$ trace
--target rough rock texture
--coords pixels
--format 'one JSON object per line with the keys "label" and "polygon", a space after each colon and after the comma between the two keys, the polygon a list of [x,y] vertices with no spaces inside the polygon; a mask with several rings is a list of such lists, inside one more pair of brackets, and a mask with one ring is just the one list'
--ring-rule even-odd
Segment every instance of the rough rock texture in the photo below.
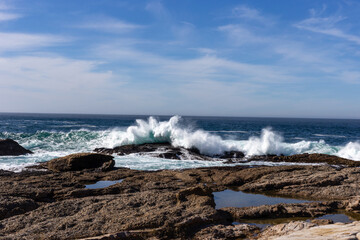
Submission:
{"label": "rough rock texture", "polygon": [[288,224],[282,224],[271,227],[261,234],[261,237],[258,239],[277,240],[288,240],[286,239],[301,240],[305,239],[312,240],[327,240],[331,239],[344,240],[353,240],[360,239],[360,223],[358,220],[357,222],[349,223],[348,224],[338,223],[327,225],[318,226],[314,226],[314,224],[303,222],[292,222]]}
{"label": "rough rock texture", "polygon": [[42,165],[42,166],[52,171],[58,172],[69,171],[77,171],[85,169],[89,169],[98,168],[103,171],[107,171],[112,169],[114,167],[115,163],[112,156],[102,154],[88,153],[78,153],[76,154],[72,154],[67,156],[54,159]]}
{"label": "rough rock texture", "polygon": [[331,155],[323,154],[316,154],[318,153],[311,154],[306,153],[302,154],[298,154],[289,156],[278,156],[274,155],[260,156],[256,156],[249,159],[249,161],[254,161],[259,160],[275,162],[287,162],[308,163],[326,163],[332,165],[340,165],[351,166],[355,167],[356,166],[360,166],[360,161],[354,161]]}
{"label": "rough rock texture", "polygon": [[[226,237],[235,239],[242,234],[250,238],[250,234],[246,229],[255,234],[259,231],[246,225],[238,226],[231,225],[233,221],[256,216],[267,218],[290,216],[316,216],[340,209],[357,209],[356,196],[360,196],[360,169],[355,167],[335,168],[328,166],[292,166],[270,167],[249,167],[235,166],[179,170],[141,171],[119,168],[103,172],[96,169],[86,169],[79,171],[53,172],[49,171],[14,173],[0,170],[0,208],[3,209],[0,222],[0,239],[79,239],[83,238],[98,239],[200,239]],[[216,209],[212,192],[224,190],[229,188],[260,193],[270,193],[277,196],[283,195],[325,201],[320,203],[284,204],[255,208],[230,208]],[[102,180],[117,180],[122,178],[123,181],[105,188],[88,189],[84,186]]]}
{"label": "rough rock texture", "polygon": [[303,217],[315,217],[323,215],[330,213],[335,209],[339,208],[339,203],[333,201],[331,202],[316,202],[293,204],[283,204],[269,205],[265,205],[254,207],[248,207],[240,208],[230,207],[220,209],[230,213],[234,220],[245,219],[249,219],[280,218]]}
{"label": "rough rock texture", "polygon": [[270,227],[266,228],[260,235],[259,233],[259,239],[263,240],[268,239],[274,239],[277,237],[290,234],[296,231],[304,230],[305,229],[306,230],[312,227],[317,226],[315,223],[311,223],[302,221],[293,221],[289,223],[280,224]]}
{"label": "rough rock texture", "polygon": [[35,209],[38,207],[38,203],[37,205],[34,200],[25,198],[8,196],[0,196],[0,220],[9,217],[27,212]]}
{"label": "rough rock texture", "polygon": [[230,225],[223,225],[219,224],[221,225],[216,225],[207,227],[203,229],[196,233],[193,239],[200,240],[204,240],[225,239],[236,239],[250,237],[261,230],[258,227],[246,224]]}
{"label": "rough rock texture", "polygon": [[21,146],[15,141],[11,139],[0,139],[0,156],[17,156],[26,154],[30,154],[32,153],[31,151],[26,149]]}

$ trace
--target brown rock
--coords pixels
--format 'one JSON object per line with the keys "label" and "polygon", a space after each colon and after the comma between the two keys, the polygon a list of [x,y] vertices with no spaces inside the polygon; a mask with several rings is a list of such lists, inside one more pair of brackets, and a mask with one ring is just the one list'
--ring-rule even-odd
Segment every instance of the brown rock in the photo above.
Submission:
{"label": "brown rock", "polygon": [[246,224],[239,224],[237,225],[216,225],[207,227],[203,229],[196,233],[193,239],[198,240],[205,240],[226,239],[239,239],[239,238],[243,239],[243,238],[251,236],[258,232],[259,232],[259,228],[255,226]]}
{"label": "brown rock", "polygon": [[21,146],[15,141],[11,139],[0,139],[0,156],[7,156],[5,155],[12,156],[16,156],[21,155],[30,154],[32,153],[31,151],[26,149]]}
{"label": "brown rock", "polygon": [[254,161],[259,160],[263,161],[282,162],[288,162],[309,163],[324,163],[332,165],[342,165],[354,167],[356,166],[360,166],[360,162],[347,159],[346,159],[332,155],[322,154],[316,154],[318,153],[311,154],[305,153],[303,154],[297,154],[289,156],[278,156],[274,155],[262,156],[255,156],[249,159],[249,161]]}
{"label": "brown rock", "polygon": [[77,154],[72,154],[67,156],[53,159],[43,165],[48,169],[56,172],[71,171],[77,171],[85,169],[91,169],[98,168],[102,170],[102,171],[106,171],[110,170],[114,167],[115,163],[112,156],[102,154],[92,153],[79,153]]}
{"label": "brown rock", "polygon": [[0,196],[0,220],[6,218],[16,215],[22,214],[29,211],[36,209],[38,206],[32,199],[28,199],[19,197],[4,196]]}

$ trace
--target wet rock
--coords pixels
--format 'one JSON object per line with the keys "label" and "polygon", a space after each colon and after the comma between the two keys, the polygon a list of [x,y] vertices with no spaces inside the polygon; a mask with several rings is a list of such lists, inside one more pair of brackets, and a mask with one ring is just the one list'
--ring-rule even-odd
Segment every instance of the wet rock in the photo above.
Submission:
{"label": "wet rock", "polygon": [[58,172],[69,171],[77,171],[85,169],[93,169],[97,168],[103,171],[107,171],[112,169],[114,167],[115,163],[112,156],[102,154],[88,153],[79,153],[73,154],[67,156],[54,159],[47,162],[42,165],[52,171]]}
{"label": "wet rock", "polygon": [[26,149],[21,146],[15,141],[11,139],[0,139],[0,156],[7,156],[5,155],[12,156],[17,156],[22,155],[29,154],[33,153],[31,151]]}
{"label": "wet rock", "polygon": [[147,144],[134,145],[136,144],[129,145],[119,146],[112,149],[106,148],[98,148],[94,149],[94,152],[105,154],[116,154],[121,156],[136,153],[142,155],[146,155],[160,158],[180,160],[184,159],[212,161],[214,159],[208,156],[201,154],[199,150],[195,148],[188,149],[181,147],[174,147],[169,143],[145,143]]}
{"label": "wet rock", "polygon": [[337,202],[326,202],[322,203],[316,202],[309,203],[289,204],[264,205],[256,207],[248,207],[238,208],[232,207],[222,208],[221,210],[228,212],[231,214],[234,220],[247,219],[279,218],[302,217],[315,217],[319,216],[324,215],[333,211],[337,208]]}
{"label": "wet rock", "polygon": [[223,154],[216,156],[222,159],[243,159],[245,156],[246,155],[242,152],[238,151],[225,151]]}
{"label": "wet rock", "polygon": [[309,222],[313,223],[317,225],[323,225],[332,224],[334,223],[333,220],[329,219],[314,219]]}
{"label": "wet rock", "polygon": [[340,223],[319,226],[309,225],[311,223],[299,222],[293,222],[288,224],[282,225],[277,225],[265,230],[261,235],[259,239],[280,240],[285,240],[289,239],[298,240],[302,239],[315,240],[326,240],[330,239],[345,240],[356,240],[360,235],[360,222],[359,221],[355,222],[346,224]]}

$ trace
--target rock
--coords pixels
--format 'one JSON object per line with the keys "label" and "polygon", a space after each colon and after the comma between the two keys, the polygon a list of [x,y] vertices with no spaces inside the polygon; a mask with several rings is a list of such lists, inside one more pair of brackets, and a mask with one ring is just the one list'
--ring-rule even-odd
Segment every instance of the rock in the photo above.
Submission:
{"label": "rock", "polygon": [[67,156],[54,159],[47,162],[42,165],[50,170],[57,172],[70,171],[77,171],[85,169],[93,169],[97,168],[103,170],[101,171],[106,171],[110,170],[114,167],[115,163],[112,156],[102,154],[92,153],[79,153],[73,154]]}
{"label": "rock", "polygon": [[[278,224],[267,228],[260,234],[258,239],[264,240],[275,239],[280,236],[284,235],[288,235],[296,231],[303,230],[307,230],[312,227],[317,226],[316,224],[302,221],[292,221],[288,223]],[[308,239],[306,238],[301,238],[304,239]]]}
{"label": "rock", "polygon": [[[261,235],[259,239],[276,240],[288,240],[286,239],[299,240],[305,239],[310,240],[326,240],[330,239],[345,240],[356,240],[359,235],[360,231],[360,221],[344,224],[334,223],[336,224],[324,225],[320,226],[308,225],[311,223],[299,222],[294,222],[280,226],[281,224],[270,228],[265,230]],[[303,225],[303,227],[293,227],[297,224],[298,226]],[[277,231],[270,231],[277,228]],[[290,232],[288,230],[290,226]]]}
{"label": "rock", "polygon": [[[280,221],[282,216],[316,216],[326,214],[338,209],[343,210],[349,206],[354,197],[359,196],[360,168],[350,167],[337,169],[330,166],[297,166],[255,167],[235,166],[233,167],[215,167],[192,169],[152,171],[142,171],[123,168],[118,168],[105,172],[99,171],[95,168],[76,171],[55,172],[49,171],[0,172],[0,195],[3,199],[3,212],[14,212],[0,220],[0,239],[73,239],[89,238],[94,239],[199,239],[214,238],[240,236],[252,238],[251,234],[260,232],[254,228],[246,228],[247,225],[231,226],[235,218],[256,216],[267,220]],[[329,200],[319,203],[286,204],[248,208],[214,209],[214,198],[212,192],[230,188],[245,189],[259,193],[270,191],[276,196],[303,197],[319,200]],[[124,181],[105,188],[87,189],[85,185],[106,180],[112,181],[121,179]],[[16,208],[25,210],[24,212],[15,212]],[[34,202],[37,208],[30,207]]]}
{"label": "rock", "polygon": [[349,200],[347,205],[346,208],[347,211],[353,211],[359,213],[360,213],[360,196],[357,196]]}
{"label": "rock", "polygon": [[223,154],[216,156],[222,159],[243,159],[245,156],[246,155],[242,152],[238,151],[225,151]]}
{"label": "rock", "polygon": [[1,196],[0,197],[0,220],[6,218],[16,215],[22,214],[29,211],[36,209],[38,206],[32,199],[28,199],[19,197]]}
{"label": "rock", "polygon": [[259,228],[258,227],[246,224],[240,224],[236,225],[216,225],[207,227],[203,229],[196,233],[193,239],[198,240],[205,240],[226,239],[242,239],[253,235],[258,232],[259,232]]}
{"label": "rock", "polygon": [[21,146],[15,141],[11,139],[0,139],[0,156],[17,156],[22,155],[29,154],[33,153],[31,151],[26,149]]}
{"label": "rock", "polygon": [[234,220],[247,219],[254,219],[277,218],[305,217],[315,217],[319,216],[324,215],[333,211],[337,208],[336,202],[322,202],[324,203],[316,202],[312,202],[308,203],[286,204],[265,205],[254,207],[246,207],[240,208],[230,207],[220,209],[230,213]]}
{"label": "rock", "polygon": [[333,220],[329,219],[315,219],[311,220],[311,223],[313,223],[317,225],[323,225],[332,224],[334,223]]}
{"label": "rock", "polygon": [[119,146],[112,149],[106,148],[98,148],[94,149],[94,152],[105,154],[116,154],[121,156],[130,154],[135,153],[155,157],[168,159],[183,160],[201,160],[210,161],[214,160],[212,157],[201,154],[199,150],[195,148],[188,149],[181,147],[174,147],[169,143],[148,143],[144,144],[134,145],[136,144],[129,145]]}
{"label": "rock", "polygon": [[255,156],[249,159],[249,161],[262,161],[283,162],[288,162],[309,163],[326,163],[330,165],[342,165],[354,167],[356,166],[360,166],[360,161],[355,161],[338,157],[333,155],[321,154],[314,153],[312,154],[305,153],[303,154],[297,154],[289,156],[266,155],[262,156]]}

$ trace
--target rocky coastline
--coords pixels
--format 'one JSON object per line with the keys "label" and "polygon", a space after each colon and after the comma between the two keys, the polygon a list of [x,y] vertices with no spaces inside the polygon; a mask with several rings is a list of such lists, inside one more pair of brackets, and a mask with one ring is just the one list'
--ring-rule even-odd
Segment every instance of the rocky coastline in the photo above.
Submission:
{"label": "rocky coastline", "polygon": [[[114,160],[110,154],[148,154],[159,157],[175,159],[191,156],[198,160],[211,161],[215,158],[201,154],[197,149],[175,148],[165,142],[156,144],[132,145],[110,149],[100,148],[91,153],[74,154],[46,162],[19,173],[0,170],[0,239],[187,239],[291,239],[305,239],[345,239],[360,239],[360,170],[358,162],[327,155],[311,154],[288,156],[259,156],[246,160],[241,152],[230,152],[215,157],[230,162],[265,160],[300,163],[318,163],[314,165],[264,166],[231,166],[176,170],[143,171],[114,167]],[[310,200],[303,203],[285,203],[248,207],[232,207],[216,208],[214,193],[228,189],[274,196]],[[352,216],[354,221],[350,223],[336,223],[315,218],[341,210]],[[106,187],[91,189],[86,186],[101,181],[113,181],[122,179],[122,181]],[[258,220],[279,220],[276,224],[263,228],[249,223]]]}

